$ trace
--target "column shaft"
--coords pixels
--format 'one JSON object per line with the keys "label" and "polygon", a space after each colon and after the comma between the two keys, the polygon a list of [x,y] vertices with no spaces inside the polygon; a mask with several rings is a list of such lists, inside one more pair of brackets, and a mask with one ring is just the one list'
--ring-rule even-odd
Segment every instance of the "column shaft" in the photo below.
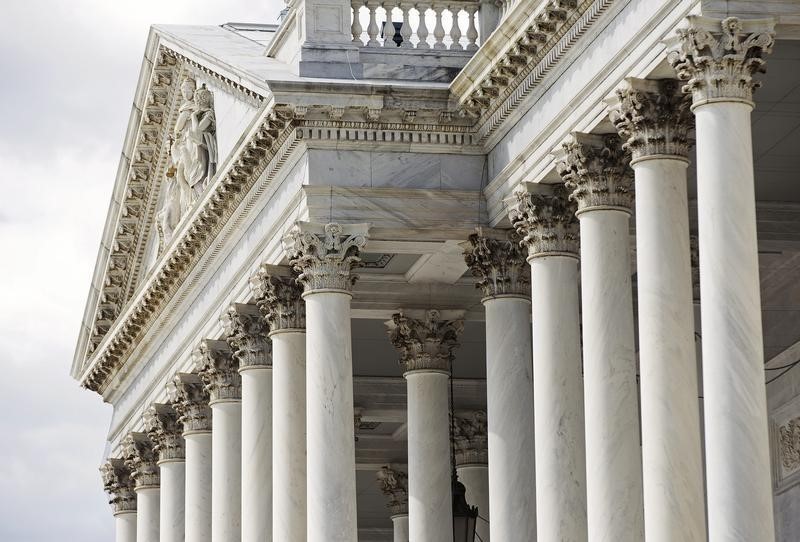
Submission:
{"label": "column shaft", "polygon": [[308,542],[357,542],[357,533],[354,432],[353,421],[353,388],[350,301],[351,295],[342,292],[313,290],[305,293],[307,333],[307,469],[308,483],[307,492]]}
{"label": "column shaft", "polygon": [[272,540],[272,436],[272,370],[270,366],[258,365],[244,368],[240,371],[242,376],[242,430],[241,443],[242,499],[241,504],[242,542],[262,542]]}
{"label": "column shaft", "polygon": [[185,474],[185,462],[181,460],[160,461],[160,478],[161,482],[160,507],[160,542],[184,542],[185,536],[185,485],[186,481]]}
{"label": "column shaft", "polygon": [[453,542],[450,443],[448,385],[448,373],[421,370],[406,373],[408,405],[408,470],[409,492],[409,523],[410,539],[414,541]]}
{"label": "column shaft", "polygon": [[393,529],[393,542],[409,542],[409,521],[407,513],[406,515],[397,515],[392,517]]}
{"label": "column shaft", "polygon": [[160,491],[158,487],[144,487],[136,489],[137,498],[136,529],[136,542],[159,542],[159,511]]}
{"label": "column shaft", "polygon": [[136,542],[137,540],[136,536],[137,514],[135,510],[130,512],[123,512],[115,515],[115,542]]}
{"label": "column shaft", "polygon": [[242,414],[242,406],[240,401],[216,401],[211,404],[213,425],[212,438],[212,542],[237,542],[241,540],[241,506]]}
{"label": "column shaft", "polygon": [[[469,505],[478,507],[479,513],[476,523],[476,529],[477,539],[487,542],[490,540],[490,516],[486,513],[490,508],[490,494],[489,467],[485,464],[471,464],[467,465],[462,465],[457,468],[457,472],[460,482],[465,486],[466,492],[466,500]],[[525,518],[520,517],[523,522]]]}
{"label": "column shaft", "polygon": [[635,161],[637,213],[636,219],[642,426],[643,474],[646,534],[648,542],[682,540],[687,542],[704,540],[706,536],[700,438],[697,377],[694,337],[686,171],[687,163],[684,159],[659,157]]}
{"label": "column shaft", "polygon": [[617,210],[593,209],[580,214],[582,296],[586,435],[587,510],[589,539],[595,542],[641,542],[643,535],[642,478],[631,283],[629,245],[629,213]]}
{"label": "column shaft", "polygon": [[[487,400],[489,465],[489,502],[477,503],[470,499],[471,488],[465,479],[460,479],[467,489],[467,500],[470,505],[477,505],[481,516],[490,521],[491,536],[495,541],[526,542],[536,539],[535,472],[534,441],[534,418],[530,313],[530,301],[520,297],[488,297],[484,301],[486,313]],[[482,530],[486,527],[486,522],[479,518],[478,523]]]}
{"label": "column shaft", "polygon": [[774,540],[767,412],[763,365],[763,347],[750,115],[751,105],[739,102],[712,102],[695,107],[697,144],[698,207],[703,368],[708,496],[709,535],[711,540],[746,540],[753,542]]}
{"label": "column shaft", "polygon": [[587,538],[586,493],[586,452],[584,436],[583,381],[581,369],[579,297],[578,282],[578,261],[576,257],[557,255],[544,255],[530,259],[532,283],[534,352],[533,375],[536,450],[536,504],[538,519],[538,540],[586,542]]}
{"label": "column shaft", "polygon": [[273,349],[273,384],[274,434],[280,437],[273,440],[273,540],[305,542],[306,538],[306,383],[306,337],[304,331],[287,331],[271,333]]}
{"label": "column shaft", "polygon": [[186,479],[185,502],[185,532],[186,542],[211,542],[211,525],[212,511],[211,506],[212,496],[212,431],[199,432],[184,433],[186,451],[185,472]]}

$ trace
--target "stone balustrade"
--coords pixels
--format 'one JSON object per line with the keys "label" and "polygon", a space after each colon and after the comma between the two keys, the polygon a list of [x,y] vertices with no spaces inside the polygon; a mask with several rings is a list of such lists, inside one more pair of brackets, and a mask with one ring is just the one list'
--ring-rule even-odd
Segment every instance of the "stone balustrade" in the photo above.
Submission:
{"label": "stone balustrade", "polygon": [[426,3],[411,3],[400,0],[352,0],[351,6],[353,11],[351,30],[353,43],[361,47],[374,48],[394,48],[424,50],[474,51],[478,49],[478,41],[479,33],[476,21],[479,9],[479,2],[461,2],[433,1]]}

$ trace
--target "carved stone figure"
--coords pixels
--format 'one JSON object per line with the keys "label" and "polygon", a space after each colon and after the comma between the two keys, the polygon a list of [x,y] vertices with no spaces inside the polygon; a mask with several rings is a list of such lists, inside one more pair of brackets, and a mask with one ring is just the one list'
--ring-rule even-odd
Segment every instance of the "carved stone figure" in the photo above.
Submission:
{"label": "carved stone figure", "polygon": [[179,223],[202,194],[215,173],[218,159],[216,136],[216,122],[213,107],[213,94],[203,85],[198,89],[193,78],[186,77],[180,87],[182,102],[171,138],[171,165],[166,174],[165,196],[157,217],[157,225],[159,236],[159,253],[172,237]]}
{"label": "carved stone figure", "polygon": [[779,428],[780,437],[781,457],[783,466],[786,471],[794,471],[800,468],[800,418],[795,418]]}

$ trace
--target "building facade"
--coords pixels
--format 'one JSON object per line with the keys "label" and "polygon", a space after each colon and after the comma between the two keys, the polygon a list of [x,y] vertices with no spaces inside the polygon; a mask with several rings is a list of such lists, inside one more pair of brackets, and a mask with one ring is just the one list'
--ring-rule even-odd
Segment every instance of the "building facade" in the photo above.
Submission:
{"label": "building facade", "polygon": [[112,505],[118,542],[454,542],[454,472],[477,511],[475,540],[486,542],[791,541],[800,539],[800,272],[800,4],[792,0],[480,0],[413,2],[365,0],[291,0],[278,25],[154,26],[150,32],[112,199],[72,368],[73,377],[114,406],[101,476]]}

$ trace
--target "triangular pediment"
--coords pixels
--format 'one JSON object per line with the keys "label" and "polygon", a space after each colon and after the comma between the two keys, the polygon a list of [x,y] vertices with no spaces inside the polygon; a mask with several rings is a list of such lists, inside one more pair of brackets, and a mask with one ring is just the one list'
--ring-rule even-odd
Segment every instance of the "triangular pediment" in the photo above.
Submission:
{"label": "triangular pediment", "polygon": [[72,367],[73,377],[78,377],[172,239],[172,235],[212,183],[219,167],[234,150],[257,117],[269,92],[264,77],[270,73],[290,76],[281,64],[264,56],[265,45],[225,27],[166,27],[152,28],[140,75],[117,176]]}

